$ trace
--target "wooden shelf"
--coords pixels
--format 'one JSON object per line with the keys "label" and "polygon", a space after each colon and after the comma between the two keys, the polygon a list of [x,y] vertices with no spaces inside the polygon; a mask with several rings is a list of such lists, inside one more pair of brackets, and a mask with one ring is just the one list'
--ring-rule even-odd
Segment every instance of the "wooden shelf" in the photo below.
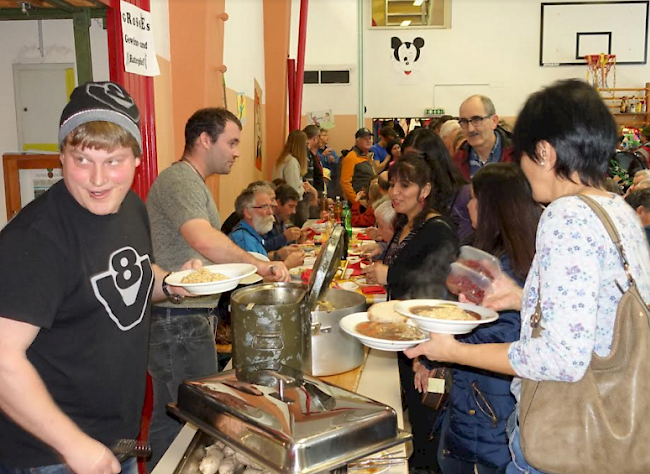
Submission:
{"label": "wooden shelf", "polygon": [[3,165],[5,186],[6,204],[7,220],[11,219],[22,207],[21,198],[19,172],[22,169],[46,169],[61,168],[60,158],[60,154],[27,154],[19,153],[17,154],[7,153],[3,155]]}
{"label": "wooden shelf", "polygon": [[[608,103],[607,105],[619,126],[640,126],[650,123],[650,83],[646,83],[645,87],[635,88],[622,88],[600,89],[598,91],[604,101],[614,101],[614,103]],[[628,100],[632,99],[636,100],[640,99],[645,101],[645,106],[646,110],[643,112],[618,112],[621,102],[624,97]]]}

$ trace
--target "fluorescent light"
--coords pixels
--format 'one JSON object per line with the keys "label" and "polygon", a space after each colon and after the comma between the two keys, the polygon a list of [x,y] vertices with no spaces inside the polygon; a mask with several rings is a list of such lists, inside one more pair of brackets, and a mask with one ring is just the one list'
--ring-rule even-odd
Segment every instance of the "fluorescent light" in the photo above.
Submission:
{"label": "fluorescent light", "polygon": [[414,6],[421,6],[424,1],[425,0],[414,0],[413,5]]}
{"label": "fluorescent light", "polygon": [[411,24],[411,20],[405,20],[401,22],[400,27],[406,27],[410,25]]}

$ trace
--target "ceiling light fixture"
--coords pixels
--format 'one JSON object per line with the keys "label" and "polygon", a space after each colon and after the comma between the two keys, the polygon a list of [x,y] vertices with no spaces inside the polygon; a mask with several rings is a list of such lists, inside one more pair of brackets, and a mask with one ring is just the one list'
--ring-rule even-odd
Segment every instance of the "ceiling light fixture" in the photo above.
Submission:
{"label": "ceiling light fixture", "polygon": [[411,24],[411,20],[405,20],[400,23],[400,27],[406,27],[410,25]]}

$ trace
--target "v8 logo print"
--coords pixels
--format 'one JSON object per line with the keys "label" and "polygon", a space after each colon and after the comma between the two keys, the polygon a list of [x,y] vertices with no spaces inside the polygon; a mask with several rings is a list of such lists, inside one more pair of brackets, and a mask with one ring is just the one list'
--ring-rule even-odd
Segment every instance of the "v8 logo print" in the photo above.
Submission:
{"label": "v8 logo print", "polygon": [[141,256],[131,247],[125,247],[111,254],[109,261],[109,270],[92,277],[91,281],[95,295],[105,308],[109,316],[122,331],[127,331],[134,327],[141,322],[144,316],[152,289],[154,278],[149,256]]}

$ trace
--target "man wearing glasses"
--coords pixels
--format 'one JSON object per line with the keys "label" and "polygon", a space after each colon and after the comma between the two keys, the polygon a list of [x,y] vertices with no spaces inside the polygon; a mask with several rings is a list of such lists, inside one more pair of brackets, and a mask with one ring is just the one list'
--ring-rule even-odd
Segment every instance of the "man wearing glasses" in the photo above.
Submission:
{"label": "man wearing glasses", "polygon": [[[240,222],[235,226],[229,236],[232,241],[244,250],[261,254],[275,260],[282,260],[281,256],[276,252],[266,253],[264,235],[271,231],[275,222],[274,207],[274,197],[269,194],[268,189],[260,187],[248,187],[238,196],[235,202],[235,208],[237,213],[241,218]],[[296,248],[296,250],[286,253],[284,263],[289,269],[303,264],[304,252]]]}
{"label": "man wearing glasses", "polygon": [[[235,244],[220,230],[221,220],[211,192],[204,181],[213,174],[228,175],[239,156],[238,150],[242,125],[235,115],[223,108],[206,108],[197,111],[188,120],[185,127],[185,149],[179,161],[162,171],[150,189],[147,199],[147,209],[150,218],[154,257],[157,263],[170,270],[178,270],[183,262],[193,258],[201,259],[204,264],[221,263],[249,263],[256,266],[260,275],[279,281],[290,281],[290,274],[283,263],[258,260]],[[183,426],[167,414],[166,405],[176,400],[178,387],[183,380],[212,374],[218,371],[214,332],[216,328],[215,308],[219,300],[219,294],[186,299],[172,298],[153,306],[149,346],[149,372],[153,380],[154,402],[150,432],[150,441],[153,453],[148,466],[150,473]]]}
{"label": "man wearing glasses", "polygon": [[476,172],[488,163],[505,162],[514,162],[514,157],[511,134],[499,126],[499,117],[496,113],[494,105],[488,97],[481,95],[473,95],[465,100],[460,107],[458,122],[467,138],[454,155],[453,161],[468,182]]}

